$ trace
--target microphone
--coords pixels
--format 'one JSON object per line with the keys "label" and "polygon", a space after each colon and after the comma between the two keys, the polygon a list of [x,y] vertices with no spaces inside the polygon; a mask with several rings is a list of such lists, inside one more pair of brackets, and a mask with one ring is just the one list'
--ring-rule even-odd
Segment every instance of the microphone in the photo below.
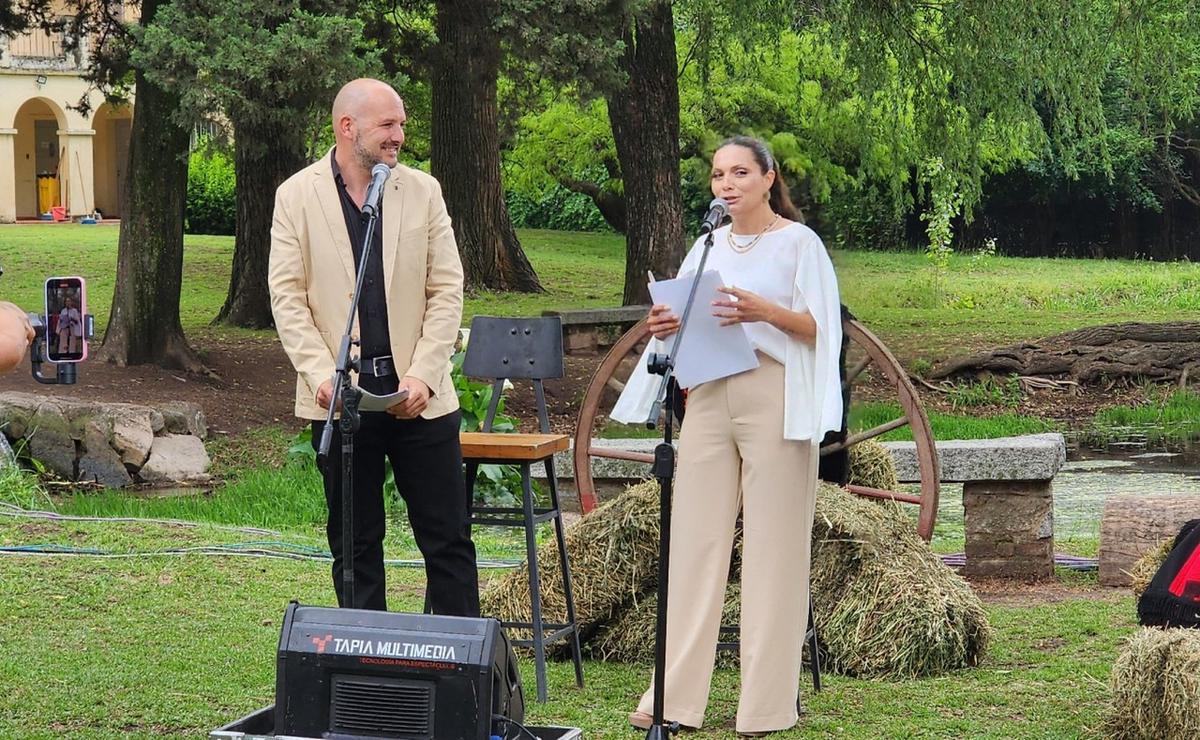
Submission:
{"label": "microphone", "polygon": [[370,185],[367,190],[362,209],[363,213],[371,217],[378,217],[378,206],[381,198],[384,185],[391,173],[391,168],[383,163],[378,163],[372,168]]}
{"label": "microphone", "polygon": [[718,197],[713,199],[710,203],[709,208],[703,219],[700,229],[700,234],[706,234],[719,227],[728,213],[728,203],[723,199]]}

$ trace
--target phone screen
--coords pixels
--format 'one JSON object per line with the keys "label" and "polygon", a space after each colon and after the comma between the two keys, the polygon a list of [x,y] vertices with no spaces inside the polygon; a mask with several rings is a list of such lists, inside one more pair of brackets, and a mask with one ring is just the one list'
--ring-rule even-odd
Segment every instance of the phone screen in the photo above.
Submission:
{"label": "phone screen", "polygon": [[86,312],[84,280],[79,277],[51,277],[46,280],[46,337],[47,359],[52,362],[81,362],[86,356],[85,316]]}

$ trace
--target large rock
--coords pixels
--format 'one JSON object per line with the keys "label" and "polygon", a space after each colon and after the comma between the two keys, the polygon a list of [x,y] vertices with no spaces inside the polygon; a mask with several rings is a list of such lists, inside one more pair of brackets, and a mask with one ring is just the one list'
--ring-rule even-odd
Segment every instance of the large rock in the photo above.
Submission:
{"label": "large rock", "polygon": [[167,434],[155,438],[149,459],[138,473],[143,481],[154,483],[207,481],[209,477],[207,472],[211,462],[204,447],[203,441],[196,437],[183,435]]}
{"label": "large rock", "polygon": [[153,404],[153,408],[162,414],[165,425],[164,429],[168,433],[173,434],[194,436],[203,439],[207,436],[206,420],[202,408],[188,402],[178,401],[168,401]]}
{"label": "large rock", "polygon": [[[181,402],[164,403],[161,409],[125,403],[107,403],[36,394],[8,392],[0,394],[0,428],[7,437],[27,446],[28,454],[58,475],[69,480],[95,481],[110,487],[123,486],[139,480],[139,470],[149,465],[155,449],[159,450],[158,458],[141,479],[156,481],[205,480],[209,460],[200,437],[207,432],[202,411],[193,405]],[[169,436],[171,441],[158,443]],[[178,453],[180,460],[170,459]]]}
{"label": "large rock", "polygon": [[77,480],[96,482],[107,487],[121,487],[131,484],[133,480],[121,456],[115,451],[110,443],[114,431],[106,425],[102,416],[89,420],[84,430],[80,456],[77,462]]}

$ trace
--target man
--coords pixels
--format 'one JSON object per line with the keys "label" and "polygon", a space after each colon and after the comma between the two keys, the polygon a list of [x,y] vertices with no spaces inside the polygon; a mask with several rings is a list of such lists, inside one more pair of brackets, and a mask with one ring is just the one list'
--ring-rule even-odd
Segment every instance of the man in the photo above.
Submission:
{"label": "man", "polygon": [[362,426],[355,436],[353,478],[355,599],[351,605],[342,592],[342,551],[340,432],[335,428],[328,464],[322,470],[329,513],[327,533],[334,560],[333,575],[340,606],[386,610],[383,542],[386,525],[382,492],[385,457],[391,461],[397,487],[405,500],[412,529],[427,566],[426,607],[438,614],[477,616],[479,611],[475,549],[471,540],[459,438],[460,412],[448,365],[461,321],[463,271],[439,184],[431,176],[397,163],[397,153],[404,141],[405,111],[401,98],[387,83],[363,78],[345,85],[335,98],[332,114],[335,146],[329,155],[286,180],[276,193],[269,272],[272,306],[279,337],[297,372],[295,415],[312,421],[313,445],[318,443],[333,394],[332,382],[336,353],[350,308],[359,253],[367,226],[360,214],[373,166],[382,161],[393,169],[384,189],[354,330],[361,356],[357,385],[379,395],[407,389],[407,399],[384,412],[362,412]]}
{"label": "man", "polygon": [[29,320],[27,313],[11,302],[0,302],[0,372],[7,372],[13,369],[23,361],[28,347],[34,338],[35,333]]}

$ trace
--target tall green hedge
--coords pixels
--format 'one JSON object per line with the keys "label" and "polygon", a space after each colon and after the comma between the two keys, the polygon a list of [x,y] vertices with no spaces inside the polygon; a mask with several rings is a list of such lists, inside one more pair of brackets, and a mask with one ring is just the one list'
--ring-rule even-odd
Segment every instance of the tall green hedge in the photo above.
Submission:
{"label": "tall green hedge", "polygon": [[185,222],[185,232],[191,234],[230,235],[235,234],[236,218],[236,181],[234,163],[228,156],[215,147],[206,144],[199,147],[190,154],[189,162]]}

